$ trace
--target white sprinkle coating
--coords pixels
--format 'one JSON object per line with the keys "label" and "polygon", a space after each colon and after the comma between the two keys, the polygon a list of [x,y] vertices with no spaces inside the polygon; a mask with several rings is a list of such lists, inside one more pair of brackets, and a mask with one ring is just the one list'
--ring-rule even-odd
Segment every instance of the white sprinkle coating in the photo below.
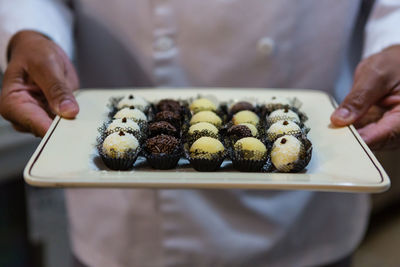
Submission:
{"label": "white sprinkle coating", "polygon": [[269,119],[273,120],[276,119],[281,118],[285,120],[289,120],[298,123],[300,123],[300,119],[297,113],[289,109],[278,109],[274,111],[266,118]]}
{"label": "white sprinkle coating", "polygon": [[126,96],[118,102],[117,107],[118,109],[122,109],[126,107],[134,106],[134,107],[143,111],[149,106],[149,103],[143,98],[139,96],[135,95],[128,95]]}
{"label": "white sprinkle coating", "polygon": [[136,122],[131,119],[126,119],[126,122],[123,122],[123,118],[117,118],[119,119],[115,119],[108,125],[107,130],[108,132],[113,130],[117,128],[126,129],[130,128],[135,131],[140,131],[140,127],[139,126]]}
{"label": "white sprinkle coating", "polygon": [[114,115],[114,118],[121,118],[125,117],[130,119],[147,121],[147,118],[145,114],[140,110],[136,108],[133,109],[129,108],[124,108],[120,110]]}
{"label": "white sprinkle coating", "polygon": [[293,136],[289,135],[285,135],[277,139],[274,143],[271,152],[271,160],[274,166],[280,171],[290,171],[294,167],[294,163],[298,160],[301,152],[302,147],[301,143],[298,139]]}
{"label": "white sprinkle coating", "polygon": [[281,134],[286,134],[292,132],[300,132],[301,130],[299,126],[295,123],[291,121],[286,121],[280,120],[282,121],[278,121],[271,125],[269,129],[267,130],[267,134],[272,134],[276,135]]}
{"label": "white sprinkle coating", "polygon": [[126,152],[131,149],[134,150],[138,148],[139,144],[137,138],[133,136],[134,135],[128,133],[124,133],[124,135],[120,136],[120,132],[115,132],[117,133],[113,133],[106,137],[104,141],[102,146],[103,152],[104,153],[109,156],[115,158],[122,158],[124,157]]}

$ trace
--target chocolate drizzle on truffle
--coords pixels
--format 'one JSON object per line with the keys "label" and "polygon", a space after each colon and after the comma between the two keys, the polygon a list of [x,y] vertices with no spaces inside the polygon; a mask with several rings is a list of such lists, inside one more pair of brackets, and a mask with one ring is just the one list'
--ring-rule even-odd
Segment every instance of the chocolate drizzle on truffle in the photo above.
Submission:
{"label": "chocolate drizzle on truffle", "polygon": [[146,145],[147,149],[150,153],[157,154],[165,153],[167,154],[171,154],[179,144],[179,140],[176,138],[172,136],[162,134],[151,138],[146,141]]}
{"label": "chocolate drizzle on truffle", "polygon": [[284,121],[283,124],[284,125],[288,125],[289,124],[288,121]]}
{"label": "chocolate drizzle on truffle", "polygon": [[280,143],[283,144],[284,144],[288,141],[284,138],[282,138]]}
{"label": "chocolate drizzle on truffle", "polygon": [[285,108],[284,111],[284,113],[288,113],[289,109],[287,108]]}
{"label": "chocolate drizzle on truffle", "polygon": [[129,98],[130,99],[134,99],[134,96],[133,95],[129,95],[128,99]]}
{"label": "chocolate drizzle on truffle", "polygon": [[134,106],[130,106],[129,109],[135,109],[135,107]]}
{"label": "chocolate drizzle on truffle", "polygon": [[122,123],[126,123],[127,122],[127,118],[125,117],[123,118],[122,119]]}

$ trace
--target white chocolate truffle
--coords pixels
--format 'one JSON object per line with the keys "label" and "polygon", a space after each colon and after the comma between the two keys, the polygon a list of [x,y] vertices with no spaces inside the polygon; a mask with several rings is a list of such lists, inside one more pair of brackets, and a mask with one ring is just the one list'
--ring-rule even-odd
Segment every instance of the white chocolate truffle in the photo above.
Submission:
{"label": "white chocolate truffle", "polygon": [[131,130],[136,131],[140,131],[140,128],[138,124],[134,121],[125,117],[123,118],[114,119],[107,127],[107,132],[112,131],[118,128],[122,130],[126,130],[130,128]]}
{"label": "white chocolate truffle", "polygon": [[190,105],[190,110],[194,113],[196,113],[200,111],[215,111],[217,108],[215,104],[210,100],[206,98],[201,98],[194,100]]}
{"label": "white chocolate truffle", "polygon": [[285,121],[281,120],[283,121],[278,121],[272,124],[268,130],[267,129],[267,134],[270,135],[287,134],[301,132],[301,130],[299,126],[295,123],[291,121]]}
{"label": "white chocolate truffle", "polygon": [[252,136],[255,136],[253,137],[257,136],[258,132],[257,128],[252,124],[250,123],[241,123],[237,125],[242,125],[246,126],[250,129]]}
{"label": "white chocolate truffle", "polygon": [[217,135],[218,134],[218,130],[213,124],[206,122],[200,122],[190,126],[190,127],[188,131],[189,134],[194,134],[195,131],[199,131],[200,132],[205,130]]}
{"label": "white chocolate truffle", "polygon": [[238,151],[242,151],[244,150],[253,152],[255,153],[246,153],[243,155],[245,159],[252,160],[260,160],[264,157],[267,152],[267,148],[266,147],[261,141],[256,138],[252,137],[244,137],[246,138],[239,139],[234,145],[234,149]]}
{"label": "white chocolate truffle", "polygon": [[290,105],[291,103],[290,99],[285,97],[275,96],[273,96],[267,100],[267,104],[265,105]]}
{"label": "white chocolate truffle", "polygon": [[110,157],[115,158],[123,158],[128,151],[131,150],[135,150],[139,147],[139,143],[136,137],[131,134],[121,131],[119,132],[113,133],[106,137],[102,145],[103,154],[104,153]]}
{"label": "white chocolate truffle", "polygon": [[302,144],[298,139],[293,136],[286,135],[277,139],[274,143],[271,152],[271,161],[277,170],[285,172],[292,170],[295,164],[299,158],[302,148]]}
{"label": "white chocolate truffle", "polygon": [[222,120],[221,119],[218,115],[211,111],[201,111],[193,115],[190,121],[190,125],[193,125],[200,122],[207,122],[212,124],[216,126],[220,126],[222,124]]}
{"label": "white chocolate truffle", "polygon": [[294,121],[292,122],[300,123],[300,119],[297,113],[289,109],[278,109],[274,111],[266,118],[272,121],[283,120]]}
{"label": "white chocolate truffle", "polygon": [[124,118],[124,117],[135,120],[140,120],[147,121],[147,118],[145,114],[140,110],[136,108],[128,107],[130,108],[124,108],[118,111],[114,116],[115,119],[120,118]]}
{"label": "white chocolate truffle", "polygon": [[255,125],[257,125],[259,122],[259,118],[257,114],[251,111],[247,110],[243,110],[243,111],[238,112],[233,116],[232,120],[235,125],[241,124],[244,123],[249,123]]}
{"label": "white chocolate truffle", "polygon": [[204,136],[198,139],[191,145],[190,150],[191,157],[196,158],[212,158],[212,155],[214,155],[218,153],[223,152],[225,149],[222,143],[218,140],[214,138]]}
{"label": "white chocolate truffle", "polygon": [[118,102],[117,107],[119,110],[124,108],[126,107],[130,107],[132,106],[142,111],[144,111],[149,105],[149,104],[145,99],[141,97],[136,95],[131,94],[126,96]]}

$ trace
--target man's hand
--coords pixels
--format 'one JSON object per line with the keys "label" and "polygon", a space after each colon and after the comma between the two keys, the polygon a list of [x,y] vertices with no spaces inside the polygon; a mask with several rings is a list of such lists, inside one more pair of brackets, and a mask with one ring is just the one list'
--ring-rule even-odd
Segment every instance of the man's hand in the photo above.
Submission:
{"label": "man's hand", "polygon": [[9,64],[4,75],[3,86],[0,98],[0,113],[3,117],[11,122],[16,129],[20,131],[31,132],[38,136],[43,137],[48,129],[55,114],[59,115],[66,118],[74,118],[79,111],[78,105],[72,93],[79,87],[79,82],[75,69],[62,49],[52,41],[37,32],[29,31],[22,31],[13,36],[10,42],[10,59]]}
{"label": "man's hand", "polygon": [[400,45],[396,45],[388,48],[363,60],[358,66],[355,72],[353,87],[351,91],[340,105],[331,116],[332,123],[337,126],[345,126],[354,123],[365,142],[373,149],[397,148],[400,147]]}

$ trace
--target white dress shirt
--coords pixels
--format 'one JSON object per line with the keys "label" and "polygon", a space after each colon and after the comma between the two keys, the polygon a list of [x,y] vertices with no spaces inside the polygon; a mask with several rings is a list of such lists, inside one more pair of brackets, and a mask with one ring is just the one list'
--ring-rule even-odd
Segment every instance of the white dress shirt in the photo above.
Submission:
{"label": "white dress shirt", "polygon": [[[6,67],[5,50],[10,37],[20,29],[34,29],[49,36],[71,56],[75,41],[75,53],[81,82],[84,87],[163,86],[274,87],[319,89],[333,93],[334,84],[338,77],[360,4],[359,0],[321,0],[317,1],[275,0],[201,0],[114,0],[75,0],[71,5],[55,0],[0,0],[0,62],[2,69]],[[328,263],[346,256],[354,250],[364,233],[369,209],[366,195],[299,191],[215,190],[83,189],[69,189],[67,193],[71,238],[75,255],[88,266],[281,266],[309,266]],[[400,1],[379,0],[367,27],[365,55],[377,52],[390,45],[400,43]],[[75,21],[75,33],[71,33]]]}

